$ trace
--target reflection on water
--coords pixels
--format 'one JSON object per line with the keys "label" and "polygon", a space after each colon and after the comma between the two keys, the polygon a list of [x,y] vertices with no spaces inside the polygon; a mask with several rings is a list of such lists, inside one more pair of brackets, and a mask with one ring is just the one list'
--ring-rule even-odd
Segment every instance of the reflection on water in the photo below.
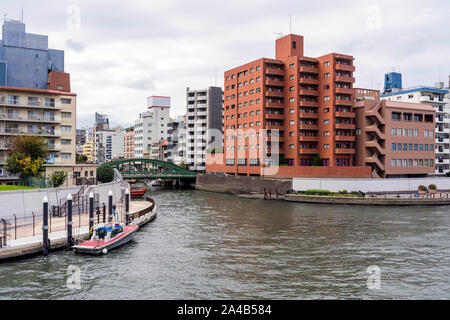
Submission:
{"label": "reflection on water", "polygon": [[[98,257],[76,255],[72,252],[58,252],[48,256],[0,264],[0,298],[51,299],[316,299],[336,298],[341,299],[396,299],[403,298],[450,299],[450,256],[449,215],[446,207],[368,207],[316,205],[243,199],[234,196],[196,191],[155,191],[150,194],[157,202],[158,218],[135,235],[135,242]],[[81,270],[81,290],[71,290],[66,287],[68,265],[80,266]],[[373,291],[367,288],[367,268],[373,265],[381,267],[381,289]]]}

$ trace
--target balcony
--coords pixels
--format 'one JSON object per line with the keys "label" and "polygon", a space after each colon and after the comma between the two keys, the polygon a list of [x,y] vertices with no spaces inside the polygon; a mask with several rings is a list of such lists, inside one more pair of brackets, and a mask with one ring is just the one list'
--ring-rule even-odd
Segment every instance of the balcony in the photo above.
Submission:
{"label": "balcony", "polygon": [[266,125],[265,129],[270,130],[284,130],[284,125]]}
{"label": "balcony", "polygon": [[355,89],[349,88],[342,88],[342,87],[340,88],[336,87],[335,92],[338,94],[346,94],[351,95],[355,94]]}
{"label": "balcony", "polygon": [[283,120],[284,118],[284,114],[280,114],[270,113],[272,114],[266,113],[265,118],[266,119],[271,120],[269,119],[278,120]]}
{"label": "balcony", "polygon": [[335,105],[354,106],[352,105],[354,105],[354,101],[352,100],[336,99],[335,101]]}
{"label": "balcony", "polygon": [[437,141],[436,139],[436,144],[450,144],[450,139],[438,139]]}
{"label": "balcony", "polygon": [[299,130],[311,130],[318,131],[319,129],[319,128],[318,124],[299,124]]}
{"label": "balcony", "polygon": [[443,149],[437,148],[435,151],[436,154],[448,154],[450,153],[450,149],[441,148]]}
{"label": "balcony", "polygon": [[299,91],[299,95],[304,96],[318,96],[319,94],[317,90],[300,89]]}
{"label": "balcony", "polygon": [[314,149],[299,149],[299,154],[316,154],[318,153],[318,149],[316,148],[312,148]]}
{"label": "balcony", "polygon": [[419,98],[419,102],[434,102],[434,99],[432,97],[428,96],[422,96],[420,97]]}
{"label": "balcony", "polygon": [[336,123],[335,125],[335,129],[348,129],[350,130],[355,129],[355,124],[350,124],[340,123]]}
{"label": "balcony", "polygon": [[319,105],[318,101],[310,101],[300,100],[299,103],[299,107],[319,107]]}
{"label": "balcony", "polygon": [[335,154],[355,154],[355,149],[353,148],[336,148],[335,150]]}
{"label": "balcony", "polygon": [[338,63],[337,62],[335,70],[336,69],[338,71],[343,71],[354,72],[355,70],[355,66],[343,64]]}
{"label": "balcony", "polygon": [[319,114],[317,113],[316,113],[303,112],[299,113],[299,118],[304,119],[317,119],[319,118]]}
{"label": "balcony", "polygon": [[280,76],[284,75],[284,70],[282,69],[280,70],[275,68],[271,68],[267,67],[265,70],[266,74],[273,75],[282,75]]}
{"label": "balcony", "polygon": [[266,103],[265,107],[268,108],[283,108],[284,110],[284,104],[282,103],[270,102],[266,102]]}
{"label": "balcony", "polygon": [[336,75],[335,81],[338,82],[353,83],[355,82],[355,78],[353,77],[337,76]]}
{"label": "balcony", "polygon": [[61,131],[59,130],[47,130],[43,129],[42,132],[42,136],[59,136],[61,135]]}
{"label": "balcony", "polygon": [[438,128],[440,127],[436,128],[436,133],[443,133],[450,134],[450,128]]}
{"label": "balcony", "polygon": [[266,80],[265,83],[267,86],[271,86],[284,87],[284,81],[276,80]]}
{"label": "balcony", "polygon": [[344,112],[336,111],[335,113],[335,117],[348,118],[355,118],[356,114],[353,112]]}
{"label": "balcony", "polygon": [[283,91],[267,90],[266,89],[265,96],[270,97],[284,97],[284,95]]}
{"label": "balcony", "polygon": [[299,79],[299,83],[302,84],[310,84],[317,85],[319,84],[319,80],[317,79],[308,78],[304,78],[300,77]]}
{"label": "balcony", "polygon": [[319,137],[317,136],[299,136],[299,139],[297,139],[301,142],[317,142],[319,141]]}
{"label": "balcony", "polygon": [[439,160],[436,160],[436,165],[443,165],[450,164],[450,159],[443,159]]}
{"label": "balcony", "polygon": [[42,120],[43,123],[60,123],[61,121],[61,117],[44,117]]}
{"label": "balcony", "polygon": [[61,144],[49,144],[48,146],[50,151],[60,151],[61,149]]}
{"label": "balcony", "polygon": [[334,137],[336,142],[341,142],[341,141],[345,142],[356,141],[355,136],[348,136],[342,135],[338,135]]}
{"label": "balcony", "polygon": [[319,73],[319,69],[317,67],[305,66],[300,66],[299,68],[299,72],[302,73],[310,73],[317,74]]}

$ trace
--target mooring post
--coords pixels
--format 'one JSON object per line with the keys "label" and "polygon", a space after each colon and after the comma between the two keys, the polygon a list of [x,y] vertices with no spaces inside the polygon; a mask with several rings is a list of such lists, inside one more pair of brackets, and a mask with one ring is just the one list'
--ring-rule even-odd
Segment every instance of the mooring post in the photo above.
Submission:
{"label": "mooring post", "polygon": [[103,203],[103,223],[106,223],[106,205],[107,204]]}
{"label": "mooring post", "polygon": [[125,204],[126,220],[126,225],[130,224],[129,223],[129,209],[130,195],[130,191],[128,188],[125,192]]}
{"label": "mooring post", "polygon": [[111,222],[113,221],[113,213],[112,209],[113,203],[113,193],[111,189],[109,192],[108,202],[109,208],[108,207],[109,214],[108,221]]}
{"label": "mooring post", "polygon": [[93,231],[94,219],[94,195],[92,191],[89,195],[89,231],[90,233],[92,229]]}
{"label": "mooring post", "polygon": [[48,209],[48,199],[46,195],[43,199],[43,255],[48,255]]}
{"label": "mooring post", "polygon": [[67,197],[67,246],[68,248],[72,247],[73,243],[72,238],[72,203],[73,199],[71,194],[70,193]]}

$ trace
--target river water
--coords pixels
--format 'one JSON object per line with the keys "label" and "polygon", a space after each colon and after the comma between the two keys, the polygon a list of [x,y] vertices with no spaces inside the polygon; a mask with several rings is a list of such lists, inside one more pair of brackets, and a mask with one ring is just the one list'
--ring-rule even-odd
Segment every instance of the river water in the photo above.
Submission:
{"label": "river water", "polygon": [[[0,264],[0,299],[450,299],[450,216],[448,207],[380,207],[317,205],[245,199],[234,196],[189,190],[151,192],[157,204],[158,216],[154,222],[144,227],[136,234],[134,242],[98,257],[76,255],[72,252],[57,252],[45,257],[40,256],[24,260]],[[379,289],[367,287],[370,266],[379,267]],[[70,265],[80,269],[79,289],[73,287],[68,271]]]}

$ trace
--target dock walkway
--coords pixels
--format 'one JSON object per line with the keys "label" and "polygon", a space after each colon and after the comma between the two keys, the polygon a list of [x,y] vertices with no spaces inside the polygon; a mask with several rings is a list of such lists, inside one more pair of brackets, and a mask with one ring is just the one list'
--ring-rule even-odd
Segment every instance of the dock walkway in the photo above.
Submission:
{"label": "dock walkway", "polygon": [[[43,242],[42,233],[33,236],[33,226],[18,228],[17,239],[7,239],[7,246],[0,248],[0,261],[41,253],[43,249]],[[132,220],[130,224],[142,226],[156,218],[156,206],[152,199],[147,199],[147,201],[130,201],[130,216]],[[65,229],[66,217],[52,219],[52,232],[49,232],[50,247],[50,251],[61,249],[67,247],[67,232]],[[85,240],[89,238],[89,216],[84,214],[80,216],[80,221],[76,221],[80,226],[74,224],[72,234],[76,241]],[[39,226],[40,231],[42,228],[42,220],[38,220],[35,224]],[[96,216],[94,214],[94,228],[97,222]]]}

